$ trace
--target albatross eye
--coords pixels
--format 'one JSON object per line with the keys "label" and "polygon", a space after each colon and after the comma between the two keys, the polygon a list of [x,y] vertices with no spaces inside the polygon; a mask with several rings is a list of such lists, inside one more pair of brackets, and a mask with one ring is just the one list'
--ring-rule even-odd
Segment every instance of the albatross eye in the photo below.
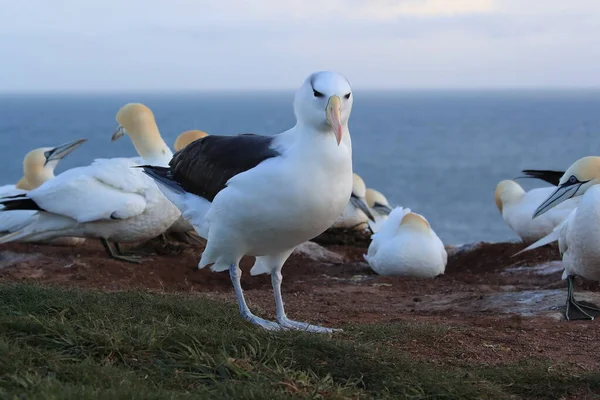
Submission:
{"label": "albatross eye", "polygon": [[344,97],[345,99],[349,99],[351,95],[351,93],[347,93]]}
{"label": "albatross eye", "polygon": [[320,98],[325,96],[324,95],[324,94],[313,89],[313,91],[314,97]]}

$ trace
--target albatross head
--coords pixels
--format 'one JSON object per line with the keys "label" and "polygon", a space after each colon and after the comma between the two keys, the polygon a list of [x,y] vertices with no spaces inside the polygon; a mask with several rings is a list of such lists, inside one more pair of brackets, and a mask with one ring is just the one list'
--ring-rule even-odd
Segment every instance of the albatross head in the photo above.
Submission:
{"label": "albatross head", "polygon": [[198,130],[189,130],[180,134],[177,138],[174,143],[174,147],[175,151],[179,151],[185,147],[189,144],[194,141],[202,138],[208,136],[208,133]]}
{"label": "albatross head", "polygon": [[29,152],[25,157],[23,161],[23,178],[16,184],[17,188],[25,190],[33,190],[49,179],[54,178],[54,170],[60,160],[84,143],[88,139],[78,139],[78,140],[66,143],[56,147],[47,147],[35,149]]}
{"label": "albatross head", "polygon": [[561,178],[557,188],[536,210],[533,215],[533,218],[543,214],[559,204],[571,198],[582,195],[593,185],[600,183],[600,157],[594,156],[588,156],[578,160],[570,166]]}
{"label": "albatross head", "polygon": [[155,162],[168,161],[173,154],[163,140],[158,129],[153,112],[146,106],[139,103],[129,103],[122,107],[116,114],[116,119],[118,126],[110,139],[114,141],[127,134],[131,139],[139,155],[146,160]]}
{"label": "albatross head", "polygon": [[333,133],[339,146],[344,132],[347,128],[348,120],[350,116],[353,100],[353,96],[350,84],[346,78],[339,73],[324,71],[311,74],[297,91],[294,101],[294,111],[299,124],[305,124],[325,133]]}

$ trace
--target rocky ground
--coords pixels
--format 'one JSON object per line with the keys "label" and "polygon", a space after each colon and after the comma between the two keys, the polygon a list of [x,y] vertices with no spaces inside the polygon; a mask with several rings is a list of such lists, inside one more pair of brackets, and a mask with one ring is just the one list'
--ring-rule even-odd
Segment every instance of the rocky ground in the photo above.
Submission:
{"label": "rocky ground", "polygon": [[[361,323],[411,321],[447,326],[447,331],[434,344],[422,339],[401,343],[413,357],[447,362],[452,360],[494,363],[512,362],[524,359],[546,359],[569,364],[582,371],[597,371],[600,366],[600,332],[597,321],[566,322],[562,317],[566,293],[557,247],[548,246],[514,257],[525,245],[517,243],[480,244],[449,249],[449,261],[445,274],[434,279],[385,278],[375,275],[363,260],[362,255],[367,250],[361,240],[349,245],[335,245],[328,239],[321,241],[327,248],[311,243],[303,245],[288,261],[284,268],[283,289],[288,315],[296,319],[336,327],[350,323]],[[45,284],[91,288],[109,291],[133,289],[167,292],[188,292],[232,302],[234,298],[228,274],[196,269],[202,248],[185,244],[164,245],[157,240],[129,249],[145,254],[140,265],[125,263],[109,259],[98,241],[89,240],[79,247],[63,247],[33,244],[10,244],[0,246],[0,281],[38,282]],[[274,311],[270,278],[264,275],[252,277],[247,273],[254,260],[244,259],[241,266],[245,272],[242,281],[250,307],[263,317],[274,318]],[[600,304],[600,287],[597,283],[578,280],[577,297]]]}

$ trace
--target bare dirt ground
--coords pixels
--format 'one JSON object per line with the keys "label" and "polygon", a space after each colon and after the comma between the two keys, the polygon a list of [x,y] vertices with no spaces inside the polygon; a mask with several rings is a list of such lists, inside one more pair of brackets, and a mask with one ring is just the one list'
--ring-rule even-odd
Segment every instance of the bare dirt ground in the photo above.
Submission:
{"label": "bare dirt ground", "polygon": [[[349,323],[357,324],[410,322],[444,330],[444,334],[432,341],[427,334],[409,341],[390,341],[390,345],[400,346],[414,357],[447,363],[482,362],[494,364],[531,359],[542,359],[569,365],[581,371],[600,371],[600,332],[598,321],[565,321],[561,316],[566,294],[558,251],[555,246],[547,246],[516,257],[511,256],[525,246],[517,243],[480,244],[467,248],[449,249],[449,262],[444,275],[428,280],[379,277],[372,272],[362,258],[367,249],[353,246],[328,244],[326,249],[337,254],[322,252],[316,258],[314,249],[293,254],[285,266],[283,288],[288,315],[296,319],[334,327]],[[0,246],[0,281],[26,281],[109,290],[139,289],[156,291],[196,293],[233,302],[234,298],[228,274],[196,269],[202,247],[183,244],[163,245],[156,240],[132,249],[150,252],[139,266],[109,259],[98,241],[89,240],[78,248],[31,244],[10,244]],[[274,318],[274,308],[269,275],[251,277],[248,272],[254,260],[244,259],[241,266],[245,272],[242,281],[250,307],[262,316]],[[577,297],[600,304],[600,284],[578,280]]]}

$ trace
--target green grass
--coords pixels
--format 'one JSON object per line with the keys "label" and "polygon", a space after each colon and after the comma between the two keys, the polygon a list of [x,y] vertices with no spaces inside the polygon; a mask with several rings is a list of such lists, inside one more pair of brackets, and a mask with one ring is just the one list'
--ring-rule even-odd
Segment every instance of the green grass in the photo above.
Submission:
{"label": "green grass", "polygon": [[332,337],[295,332],[269,333],[249,325],[240,319],[233,304],[224,305],[208,299],[134,292],[108,293],[4,283],[0,288],[0,399],[272,399],[304,398],[351,399],[373,398],[392,399],[489,399],[532,398],[557,399],[569,394],[596,391],[600,388],[600,378],[596,375],[573,375],[547,363],[524,363],[494,367],[483,365],[442,365],[413,360],[397,348],[415,338],[434,341],[444,335],[446,327],[420,324],[394,324],[345,327],[347,332]]}

